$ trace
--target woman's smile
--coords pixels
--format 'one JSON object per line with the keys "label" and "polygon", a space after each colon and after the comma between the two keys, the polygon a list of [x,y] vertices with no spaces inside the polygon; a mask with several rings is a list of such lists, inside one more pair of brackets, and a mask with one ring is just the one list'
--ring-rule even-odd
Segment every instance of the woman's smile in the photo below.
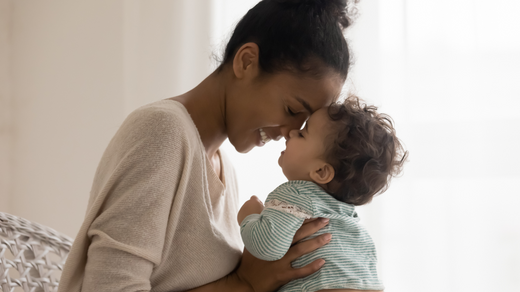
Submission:
{"label": "woman's smile", "polygon": [[259,130],[260,135],[260,139],[261,141],[264,145],[270,141],[272,140],[265,132],[261,127]]}

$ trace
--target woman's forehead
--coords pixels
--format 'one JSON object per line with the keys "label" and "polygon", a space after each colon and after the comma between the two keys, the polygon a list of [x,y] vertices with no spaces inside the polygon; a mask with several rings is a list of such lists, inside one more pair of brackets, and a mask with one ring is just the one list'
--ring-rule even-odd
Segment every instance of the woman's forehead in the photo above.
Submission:
{"label": "woman's forehead", "polygon": [[311,113],[334,102],[339,96],[344,83],[344,81],[338,74],[328,74],[319,79],[315,79],[310,77],[305,77],[297,76],[294,74],[286,74],[281,80],[291,93],[291,97],[304,108]]}

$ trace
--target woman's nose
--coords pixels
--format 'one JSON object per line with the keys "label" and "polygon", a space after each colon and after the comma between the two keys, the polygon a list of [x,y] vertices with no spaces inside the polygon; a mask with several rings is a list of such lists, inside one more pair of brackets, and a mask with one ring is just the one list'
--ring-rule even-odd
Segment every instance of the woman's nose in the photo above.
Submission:
{"label": "woman's nose", "polygon": [[297,131],[302,127],[303,123],[307,120],[308,116],[308,115],[301,114],[301,116],[298,116],[298,118],[292,120],[292,122],[286,126],[281,128],[281,132],[285,139],[289,139],[290,137],[290,132],[293,131]]}
{"label": "woman's nose", "polygon": [[294,129],[290,131],[289,130],[289,134],[288,136],[290,137],[286,137],[287,141],[289,138],[295,137],[298,133],[299,130],[295,129]]}
{"label": "woman's nose", "polygon": [[293,129],[288,129],[286,132],[285,130],[284,137],[287,141],[288,140],[292,137],[294,137],[294,133],[299,130]]}

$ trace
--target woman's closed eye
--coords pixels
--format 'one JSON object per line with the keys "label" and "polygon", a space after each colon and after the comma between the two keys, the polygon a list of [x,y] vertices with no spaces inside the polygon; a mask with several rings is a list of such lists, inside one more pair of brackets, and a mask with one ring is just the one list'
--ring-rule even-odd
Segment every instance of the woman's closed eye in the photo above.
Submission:
{"label": "woman's closed eye", "polygon": [[297,113],[293,111],[290,107],[287,107],[287,111],[289,114],[289,115],[293,116],[297,115]]}

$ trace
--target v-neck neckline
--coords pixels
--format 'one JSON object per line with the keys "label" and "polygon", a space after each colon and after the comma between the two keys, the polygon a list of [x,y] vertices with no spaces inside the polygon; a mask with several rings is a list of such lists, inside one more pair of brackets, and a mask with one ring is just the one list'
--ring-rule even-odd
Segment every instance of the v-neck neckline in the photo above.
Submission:
{"label": "v-neck neckline", "polygon": [[[222,190],[226,190],[226,169],[223,162],[222,154],[219,147],[217,151],[219,158],[221,175],[218,175],[215,171],[208,156],[207,156],[204,145],[200,136],[198,129],[186,107],[179,101],[172,99],[163,99],[166,101],[171,101],[179,104],[179,105],[189,118],[194,128],[199,141],[199,142],[203,155],[205,159],[207,178],[211,177],[218,182],[219,185]],[[222,176],[222,179],[219,177]]]}
{"label": "v-neck neckline", "polygon": [[220,175],[216,173],[216,172],[211,163],[211,161],[204,151],[204,155],[206,159],[207,168],[209,168],[208,172],[212,173],[208,175],[210,175],[219,182],[222,188],[224,189],[226,188],[225,169],[222,157],[222,154],[219,148],[216,153],[217,153],[219,159],[220,167]]}

